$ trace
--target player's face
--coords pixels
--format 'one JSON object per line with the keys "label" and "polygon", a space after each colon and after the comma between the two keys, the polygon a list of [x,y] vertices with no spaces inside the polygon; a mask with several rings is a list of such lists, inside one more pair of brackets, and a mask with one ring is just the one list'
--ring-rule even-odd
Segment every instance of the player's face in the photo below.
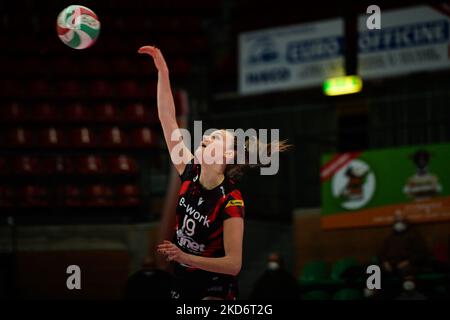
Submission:
{"label": "player's face", "polygon": [[227,163],[227,160],[231,158],[233,153],[233,148],[234,138],[233,134],[224,130],[217,130],[208,135],[204,135],[200,145],[195,152],[198,159],[201,159],[202,163],[213,164],[223,164]]}

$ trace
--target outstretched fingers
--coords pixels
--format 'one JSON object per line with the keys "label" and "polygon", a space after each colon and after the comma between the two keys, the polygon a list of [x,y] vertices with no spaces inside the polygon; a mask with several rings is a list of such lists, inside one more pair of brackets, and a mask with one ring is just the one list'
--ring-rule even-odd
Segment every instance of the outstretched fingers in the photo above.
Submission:
{"label": "outstretched fingers", "polygon": [[151,55],[154,57],[156,56],[156,47],[152,46],[143,46],[138,49],[138,53],[143,53]]}
{"label": "outstretched fingers", "polygon": [[159,71],[167,71],[167,66],[164,58],[161,52],[157,47],[153,46],[144,46],[138,49],[138,53],[151,55],[153,59],[155,64],[155,65]]}

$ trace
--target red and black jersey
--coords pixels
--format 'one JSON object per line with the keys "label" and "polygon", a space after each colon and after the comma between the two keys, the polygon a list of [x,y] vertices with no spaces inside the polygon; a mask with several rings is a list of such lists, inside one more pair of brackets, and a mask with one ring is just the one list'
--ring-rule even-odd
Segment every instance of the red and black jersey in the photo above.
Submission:
{"label": "red and black jersey", "polygon": [[[221,257],[225,256],[223,238],[223,221],[232,217],[244,217],[244,203],[240,192],[232,180],[225,178],[223,182],[213,189],[208,190],[201,186],[199,182],[201,165],[191,163],[186,165],[185,169],[181,177],[182,184],[180,189],[176,213],[176,227],[175,244],[185,252],[196,255],[207,257]],[[192,271],[197,269],[184,265],[178,265],[186,271]]]}

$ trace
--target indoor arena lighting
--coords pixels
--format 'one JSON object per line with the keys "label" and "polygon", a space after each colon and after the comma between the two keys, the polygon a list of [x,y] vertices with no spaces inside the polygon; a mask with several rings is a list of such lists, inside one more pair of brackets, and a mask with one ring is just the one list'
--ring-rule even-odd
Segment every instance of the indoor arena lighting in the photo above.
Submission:
{"label": "indoor arena lighting", "polygon": [[333,96],[340,95],[355,93],[361,91],[362,87],[362,80],[359,76],[351,75],[349,76],[344,76],[332,78],[327,79],[324,83],[323,86],[324,93],[329,96]]}

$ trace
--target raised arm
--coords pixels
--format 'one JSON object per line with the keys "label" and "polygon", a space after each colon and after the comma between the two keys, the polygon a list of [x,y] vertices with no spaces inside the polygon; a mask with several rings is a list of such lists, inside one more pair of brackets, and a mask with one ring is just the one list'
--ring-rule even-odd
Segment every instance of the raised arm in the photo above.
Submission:
{"label": "raised arm", "polygon": [[176,118],[175,106],[170,83],[168,67],[160,50],[153,46],[143,46],[137,51],[140,53],[147,54],[151,56],[158,71],[157,98],[158,115],[161,123],[165,139],[173,164],[180,175],[182,174],[186,165],[193,157],[193,156],[182,140]]}

